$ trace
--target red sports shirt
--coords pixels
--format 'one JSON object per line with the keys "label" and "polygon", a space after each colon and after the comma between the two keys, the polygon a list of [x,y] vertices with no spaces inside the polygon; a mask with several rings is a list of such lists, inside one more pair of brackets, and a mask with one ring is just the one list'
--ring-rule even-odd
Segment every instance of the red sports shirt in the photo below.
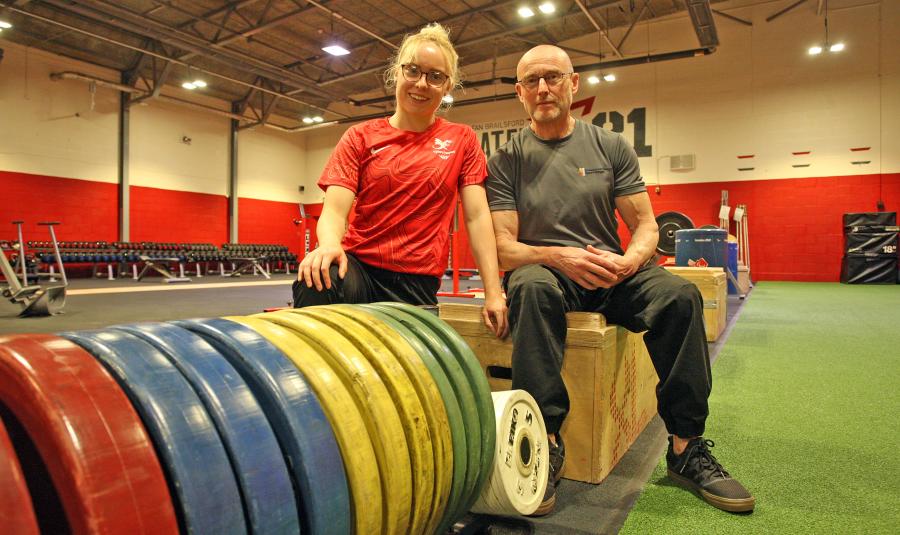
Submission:
{"label": "red sports shirt", "polygon": [[335,148],[317,184],[324,190],[331,186],[341,186],[354,191],[356,198],[348,230],[342,242],[343,248],[366,264],[397,272],[442,276],[446,268],[449,249],[449,233],[459,189],[464,185],[482,184],[486,177],[486,159],[478,144],[474,131],[467,125],[456,124],[439,118],[425,131],[420,133],[399,130],[391,126],[386,117],[355,125],[347,130]]}

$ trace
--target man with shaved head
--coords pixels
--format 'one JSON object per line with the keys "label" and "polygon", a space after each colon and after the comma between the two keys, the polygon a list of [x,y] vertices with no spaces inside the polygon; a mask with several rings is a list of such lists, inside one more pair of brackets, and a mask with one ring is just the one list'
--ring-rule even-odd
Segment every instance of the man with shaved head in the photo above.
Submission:
{"label": "man with shaved head", "polygon": [[[703,301],[695,285],[654,265],[653,258],[658,239],[658,229],[635,152],[622,135],[575,119],[569,111],[580,81],[567,54],[558,47],[543,44],[528,51],[518,63],[516,92],[532,122],[490,158],[487,185],[501,268],[507,271],[504,282],[508,297],[509,319],[513,341],[512,388],[526,390],[536,399],[543,413],[551,446],[551,484],[536,515],[549,514],[556,504],[556,487],[566,454],[559,431],[569,409],[569,398],[561,374],[566,332],[566,311],[602,312],[610,322],[636,332],[646,331],[644,339],[660,381],[657,387],[658,411],[670,435],[667,454],[668,474],[675,482],[694,491],[714,507],[733,512],[753,511],[755,498],[725,470],[710,452],[713,442],[703,438],[711,388],[711,373],[703,321]],[[627,250],[623,250],[617,232],[616,209],[632,235]]]}

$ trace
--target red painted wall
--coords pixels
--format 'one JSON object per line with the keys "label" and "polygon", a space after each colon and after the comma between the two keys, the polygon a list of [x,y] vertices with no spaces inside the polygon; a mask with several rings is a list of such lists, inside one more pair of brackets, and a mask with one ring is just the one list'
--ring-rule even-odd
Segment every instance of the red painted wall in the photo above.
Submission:
{"label": "red painted wall", "polygon": [[242,198],[238,201],[239,241],[243,243],[254,243],[287,245],[292,253],[299,255],[304,243],[300,227],[293,222],[300,219],[298,204],[292,203]]}
{"label": "red painted wall", "polygon": [[130,241],[146,241],[192,243],[209,243],[220,245],[228,241],[228,221],[227,200],[226,196],[136,186],[132,186],[130,192]]}
{"label": "red painted wall", "polygon": [[40,221],[61,221],[55,230],[59,241],[90,240],[116,241],[118,235],[117,184],[83,180],[68,179],[0,170],[0,239],[16,240],[16,227],[10,224],[12,220],[24,220],[23,231],[25,241],[50,241],[48,228],[36,225]]}
{"label": "red painted wall", "polygon": [[[748,205],[752,276],[757,280],[838,281],[843,248],[841,217],[844,212],[875,211],[878,199],[884,200],[887,211],[900,211],[900,172],[895,174],[670,185],[663,186],[660,196],[649,190],[655,213],[673,210],[686,213],[697,226],[717,223],[721,189],[728,189],[731,206]],[[0,171],[0,190],[3,194],[0,210],[0,239],[15,240],[15,228],[9,222],[15,219],[26,219],[25,240],[49,240],[46,228],[36,226],[37,221],[56,220],[63,222],[56,230],[59,240],[117,240],[117,188],[115,184]],[[228,240],[227,198],[223,196],[133,186],[131,190],[131,241],[204,242],[220,245]],[[242,243],[278,243],[288,245],[293,252],[300,254],[303,242],[299,227],[292,223],[300,215],[295,203],[241,199],[239,203],[239,235]],[[461,225],[460,267],[475,268],[475,262],[469,248],[465,228]]]}
{"label": "red painted wall", "polygon": [[[654,212],[678,211],[688,215],[697,227],[708,224],[718,224],[718,213],[722,189],[728,190],[731,209],[740,204],[747,205],[749,233],[751,273],[753,280],[838,281],[843,247],[841,217],[844,212],[875,211],[878,199],[884,200],[886,211],[900,211],[900,173],[889,174],[730,182],[714,182],[694,184],[664,185],[659,195],[650,184],[649,189]],[[460,267],[474,268],[475,263],[469,247],[465,228],[461,225]],[[627,243],[627,228],[620,224],[623,243]],[[732,222],[731,233],[736,232]]]}

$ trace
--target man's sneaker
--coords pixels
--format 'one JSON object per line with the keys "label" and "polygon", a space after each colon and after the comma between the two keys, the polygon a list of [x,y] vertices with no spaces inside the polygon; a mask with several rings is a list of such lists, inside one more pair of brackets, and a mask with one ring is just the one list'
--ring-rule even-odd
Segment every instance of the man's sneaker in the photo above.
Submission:
{"label": "man's sneaker", "polygon": [[680,485],[696,492],[708,503],[719,509],[731,512],[752,512],[755,505],[755,499],[741,483],[732,478],[708,449],[714,446],[714,442],[700,437],[691,439],[681,456],[673,452],[672,438],[670,435],[668,451],[666,457],[669,477]]}
{"label": "man's sneaker", "polygon": [[549,447],[549,474],[547,488],[542,501],[538,508],[530,516],[537,517],[546,515],[550,513],[554,510],[556,501],[556,490],[565,462],[565,447],[561,437],[557,432],[556,437],[557,444],[548,443]]}

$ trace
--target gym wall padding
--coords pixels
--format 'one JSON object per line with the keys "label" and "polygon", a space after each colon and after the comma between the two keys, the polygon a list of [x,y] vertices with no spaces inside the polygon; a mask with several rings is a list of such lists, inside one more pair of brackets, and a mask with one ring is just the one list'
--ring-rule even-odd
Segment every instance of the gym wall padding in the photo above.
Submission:
{"label": "gym wall padding", "polygon": [[36,224],[40,221],[56,220],[65,223],[56,229],[58,239],[65,240],[85,239],[111,241],[117,241],[117,186],[113,183],[55,177],[17,172],[0,169],[0,188],[3,200],[0,204],[0,239],[15,239],[15,227],[9,224],[14,220],[24,220],[23,233],[26,240],[49,240],[47,229]]}
{"label": "gym wall padding", "polygon": [[[747,204],[751,252],[751,273],[754,280],[835,282],[839,280],[843,244],[841,215],[850,211],[872,211],[880,198],[888,211],[900,211],[900,172],[880,175],[866,175],[765,180],[664,185],[660,195],[655,194],[652,182],[647,187],[655,214],[673,210],[687,214],[696,225],[717,224],[721,190],[728,190],[732,211],[737,204]],[[460,267],[474,268],[475,264],[464,225],[460,225],[461,239]],[[624,247],[629,239],[627,228],[620,220],[619,233]],[[735,230],[732,221],[731,234]]]}
{"label": "gym wall padding", "polygon": [[300,227],[294,224],[292,220],[299,219],[300,215],[297,203],[289,202],[282,202],[245,198],[240,198],[238,204],[239,241],[243,243],[270,243],[287,245],[292,253],[299,255],[303,248],[304,239],[300,233]]}
{"label": "gym wall padding", "polygon": [[228,241],[228,200],[226,196],[184,191],[178,191],[138,186],[131,186],[131,228],[130,241],[144,241],[206,243],[222,244]]}

